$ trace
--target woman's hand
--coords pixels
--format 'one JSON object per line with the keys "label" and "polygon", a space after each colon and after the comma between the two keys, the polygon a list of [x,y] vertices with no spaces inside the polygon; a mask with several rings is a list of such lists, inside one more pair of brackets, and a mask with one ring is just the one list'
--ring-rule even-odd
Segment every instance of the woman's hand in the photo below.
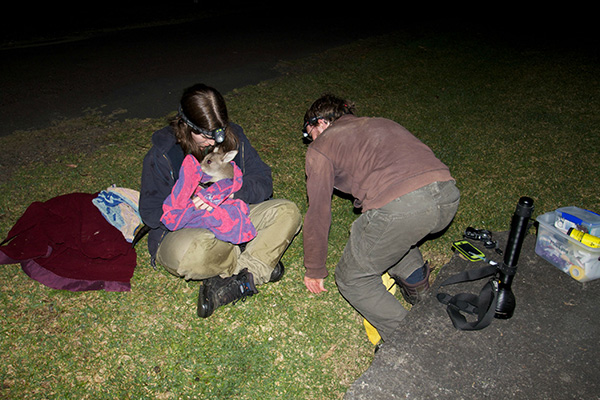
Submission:
{"label": "woman's hand", "polygon": [[197,196],[193,196],[192,200],[196,209],[199,210],[204,210],[209,211],[209,212],[213,210],[213,207],[201,200],[201,198]]}
{"label": "woman's hand", "polygon": [[322,292],[326,292],[328,290],[324,288],[324,279],[307,278],[305,275],[304,280],[305,285],[309,291],[315,294],[318,294]]}

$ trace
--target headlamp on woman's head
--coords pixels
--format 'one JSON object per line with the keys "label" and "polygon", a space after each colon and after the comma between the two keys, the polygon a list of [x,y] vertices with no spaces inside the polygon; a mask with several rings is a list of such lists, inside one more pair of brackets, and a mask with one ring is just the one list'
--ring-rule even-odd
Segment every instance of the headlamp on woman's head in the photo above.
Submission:
{"label": "headlamp on woman's head", "polygon": [[225,139],[225,128],[218,128],[214,130],[210,131],[199,127],[191,121],[187,117],[183,112],[181,106],[179,106],[179,117],[183,120],[185,124],[192,128],[192,134],[199,134],[205,137],[205,138],[214,140],[218,144],[222,143]]}

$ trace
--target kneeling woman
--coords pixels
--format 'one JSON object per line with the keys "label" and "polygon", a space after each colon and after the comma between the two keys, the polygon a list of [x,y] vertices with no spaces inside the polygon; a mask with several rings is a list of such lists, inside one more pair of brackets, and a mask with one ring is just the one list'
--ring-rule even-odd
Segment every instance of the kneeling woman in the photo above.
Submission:
{"label": "kneeling woman", "polygon": [[[221,94],[215,89],[202,84],[197,84],[185,90],[181,99],[179,112],[169,125],[155,132],[152,137],[152,147],[144,158],[139,205],[141,217],[150,231],[148,237],[148,246],[153,265],[157,262],[172,274],[190,280],[202,280],[198,300],[198,315],[204,319],[220,306],[257,293],[256,287],[267,282],[274,282],[280,280],[285,269],[279,260],[301,227],[301,214],[293,202],[282,199],[272,199],[273,187],[270,167],[264,163],[245,135],[241,127],[229,121],[225,102]],[[184,158],[187,154],[193,154],[200,162],[216,145],[226,152],[232,150],[238,151],[234,161],[243,173],[243,186],[232,195],[250,205],[249,217],[256,230],[256,236],[250,241],[239,246],[216,238],[210,230],[201,228],[185,228],[170,232],[160,220],[163,213],[163,203],[174,187]],[[204,209],[208,207],[199,197],[193,197],[195,208]]]}

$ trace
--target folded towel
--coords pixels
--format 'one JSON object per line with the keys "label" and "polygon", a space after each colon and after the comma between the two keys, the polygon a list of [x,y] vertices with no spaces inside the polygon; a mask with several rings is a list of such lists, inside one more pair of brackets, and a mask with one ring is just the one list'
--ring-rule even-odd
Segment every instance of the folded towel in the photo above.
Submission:
{"label": "folded towel", "polygon": [[[243,181],[243,176],[241,171],[233,161],[234,179],[224,179],[213,184],[207,188],[203,188],[199,185],[206,176],[201,169],[200,163],[191,155],[187,155],[184,159],[179,173],[179,177],[170,194],[163,203],[163,213],[161,220],[166,227],[172,231],[184,228],[205,228],[214,233],[217,239],[237,244],[248,242],[256,236],[256,230],[249,218],[249,209],[247,204],[239,199],[231,198],[231,195],[241,188]],[[197,196],[214,209],[209,211],[196,209],[192,200],[192,196]]]}

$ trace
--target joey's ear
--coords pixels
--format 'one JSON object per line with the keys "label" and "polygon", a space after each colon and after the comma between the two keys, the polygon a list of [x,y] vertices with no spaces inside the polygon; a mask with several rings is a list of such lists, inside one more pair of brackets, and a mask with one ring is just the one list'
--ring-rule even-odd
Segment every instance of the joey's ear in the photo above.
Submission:
{"label": "joey's ear", "polygon": [[233,160],[237,154],[238,152],[237,150],[233,150],[228,152],[223,156],[223,161],[225,162],[229,162]]}

